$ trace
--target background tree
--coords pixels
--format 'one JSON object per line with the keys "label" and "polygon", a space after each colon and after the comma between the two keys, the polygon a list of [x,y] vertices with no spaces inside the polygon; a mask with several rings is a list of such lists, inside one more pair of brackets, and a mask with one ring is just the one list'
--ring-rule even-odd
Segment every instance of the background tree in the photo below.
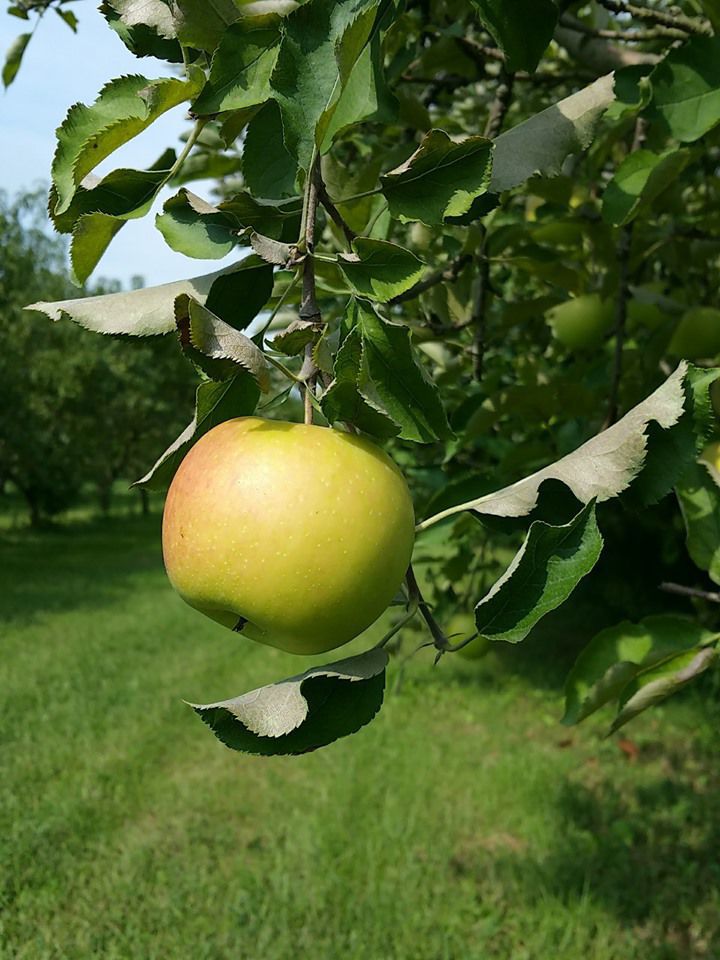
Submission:
{"label": "background tree", "polygon": [[[150,458],[183,423],[183,408],[191,401],[193,386],[192,374],[168,341],[151,341],[140,346],[109,337],[104,343],[68,323],[48,324],[44,318],[22,312],[29,297],[66,296],[78,293],[67,274],[65,242],[47,234],[44,194],[32,192],[13,201],[0,195],[0,325],[5,345],[0,362],[0,405],[4,413],[0,423],[0,471],[4,480],[12,482],[22,494],[34,524],[61,511],[76,499],[84,483],[95,485],[102,509],[109,509],[112,484],[120,478],[134,480],[139,461]],[[117,286],[103,282],[88,292],[101,296]]]}

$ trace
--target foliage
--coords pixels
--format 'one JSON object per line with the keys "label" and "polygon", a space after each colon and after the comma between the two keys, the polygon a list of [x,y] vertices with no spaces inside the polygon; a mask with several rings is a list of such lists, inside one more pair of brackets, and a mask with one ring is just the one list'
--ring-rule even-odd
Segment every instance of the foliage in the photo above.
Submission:
{"label": "foliage", "polygon": [[[160,461],[153,479],[168,481],[184,450],[216,419],[250,412],[247,391],[233,408],[232,377],[252,376],[278,412],[301,384],[307,412],[385,440],[414,483],[422,551],[432,527],[449,541],[429,602],[414,594],[412,574],[403,604],[422,613],[439,658],[454,649],[437,618],[461,602],[474,608],[480,635],[517,642],[594,575],[604,532],[620,522],[640,530],[642,513],[678,493],[694,563],[715,578],[720,497],[714,474],[693,477],[697,458],[718,427],[708,391],[718,375],[714,304],[720,270],[717,158],[720,141],[720,51],[715,8],[703,15],[690,0],[681,9],[598,0],[592,3],[459,0],[426,3],[356,0],[248,5],[187,0],[115,3],[103,8],[122,40],[139,55],[184,62],[179,77],[132,76],[109,81],[92,106],[74,105],[59,130],[49,210],[58,229],[72,235],[75,277],[84,278],[123,223],[147,213],[161,185],[179,186],[156,221],[168,244],[191,257],[222,257],[239,245],[254,251],[228,271],[134,294],[34,304],[53,318],[66,315],[90,329],[145,336],[177,328],[189,359],[224,390],[222,406],[198,397],[196,418]],[[702,573],[694,573],[686,611],[709,635],[692,658],[645,664],[618,692],[624,721],[714,662],[719,623]],[[179,155],[145,171],[121,170],[93,179],[95,165],[171,108],[188,105],[194,124]],[[604,312],[591,337],[559,335],[557,306],[570,303],[569,322],[591,302]],[[476,576],[486,544],[512,546],[507,568],[483,595]],[[685,556],[678,509],[662,533],[660,558]],[[202,175],[219,178],[212,203],[184,187]],[[659,579],[641,619],[666,612]],[[634,570],[637,597],[648,597],[642,568]],[[270,379],[268,364],[287,379]],[[597,574],[612,580],[612,563]]]}

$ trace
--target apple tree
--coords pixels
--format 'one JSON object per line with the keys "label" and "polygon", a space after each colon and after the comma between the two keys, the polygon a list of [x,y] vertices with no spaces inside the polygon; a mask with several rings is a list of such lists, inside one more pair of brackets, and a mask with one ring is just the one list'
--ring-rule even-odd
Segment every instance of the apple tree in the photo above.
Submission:
{"label": "apple tree", "polygon": [[[381,706],[391,638],[423,624],[426,644],[438,660],[478,644],[519,644],[559,607],[589,589],[602,598],[596,633],[568,675],[565,723],[578,722],[609,702],[617,705],[613,730],[717,664],[720,635],[720,474],[711,442],[718,434],[720,229],[720,8],[715,0],[660,2],[521,0],[277,0],[249,4],[240,0],[108,0],[101,6],[110,26],[140,59],[142,73],[109,80],[92,105],[74,104],[57,132],[49,210],[56,230],[71,236],[70,259],[76,281],[86,281],[115,235],[149,212],[162,188],[173,188],[155,222],[168,245],[190,258],[235,260],[217,271],[146,290],[33,304],[54,320],[69,320],[106,336],[174,337],[200,377],[191,423],[139,482],[149,488],[166,488],[226,420],[251,417],[292,420],[302,395],[305,425],[384,446],[408,478],[417,518],[415,560],[392,604],[388,632],[372,649],[228,700],[194,708],[226,745],[256,754],[301,753],[324,745],[369,723]],[[169,150],[143,170],[119,168],[97,177],[97,165],[171,109],[187,111],[191,122],[180,151]],[[342,478],[331,483],[319,457],[315,485],[326,483],[327,507],[339,501]],[[294,518],[312,548],[312,510]],[[217,181],[210,197],[193,192],[193,180]],[[458,635],[452,624],[465,613],[471,624]],[[350,589],[363,596],[361,575]],[[367,497],[351,513],[371,509]],[[158,71],[157,60],[180,66]]]}

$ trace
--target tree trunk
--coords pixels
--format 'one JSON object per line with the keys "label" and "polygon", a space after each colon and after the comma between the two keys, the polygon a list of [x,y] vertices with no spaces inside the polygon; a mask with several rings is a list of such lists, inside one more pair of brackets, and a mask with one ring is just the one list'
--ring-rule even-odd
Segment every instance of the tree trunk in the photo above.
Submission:
{"label": "tree trunk", "polygon": [[141,512],[144,517],[148,516],[150,512],[150,503],[149,492],[143,488],[139,488],[138,492],[139,492],[141,504]]}

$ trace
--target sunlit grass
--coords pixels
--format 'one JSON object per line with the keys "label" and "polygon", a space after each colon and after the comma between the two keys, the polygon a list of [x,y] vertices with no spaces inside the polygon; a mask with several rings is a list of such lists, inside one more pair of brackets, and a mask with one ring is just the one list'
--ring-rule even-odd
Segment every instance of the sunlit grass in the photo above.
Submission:
{"label": "sunlit grass", "polygon": [[427,651],[410,661],[398,693],[392,666],[388,699],[378,719],[356,736],[305,757],[263,759],[234,754],[219,744],[181,699],[212,701],[297,672],[307,661],[249,643],[195,614],[175,597],[164,578],[158,544],[159,517],[127,516],[36,533],[12,531],[0,538],[2,740],[0,826],[2,881],[0,956],[25,960],[108,958],[312,960],[485,960],[596,960],[714,957],[720,953],[720,803],[716,763],[704,744],[711,741],[709,706],[696,693],[642,719],[624,733],[639,750],[635,761],[603,734],[601,720],[571,731],[557,725],[561,704],[549,647],[501,651],[476,664],[449,657],[434,669]]}

